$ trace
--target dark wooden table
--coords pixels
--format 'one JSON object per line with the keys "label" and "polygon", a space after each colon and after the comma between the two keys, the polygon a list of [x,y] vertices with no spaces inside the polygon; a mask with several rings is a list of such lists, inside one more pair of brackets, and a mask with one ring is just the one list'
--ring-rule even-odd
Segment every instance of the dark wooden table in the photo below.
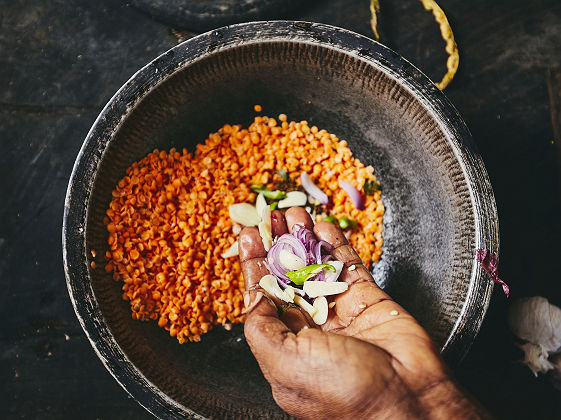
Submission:
{"label": "dark wooden table", "polygon": [[[61,256],[61,229],[64,195],[72,166],[86,133],[107,100],[139,67],[193,33],[163,24],[123,2],[112,0],[19,0],[0,3],[0,227],[0,384],[0,418],[150,418],[149,414],[124,392],[99,362],[78,323],[67,295]],[[511,285],[512,296],[542,295],[561,305],[561,205],[559,152],[561,138],[554,138],[551,115],[553,109],[559,125],[561,49],[561,4],[558,0],[538,1],[516,0],[484,1],[440,0],[453,26],[460,51],[460,70],[446,93],[466,120],[486,164],[494,188],[500,219],[501,247],[500,275]],[[455,372],[460,382],[499,418],[561,418],[561,394],[553,389],[545,377],[534,378],[526,368],[517,363],[521,356],[505,323],[508,302],[497,287],[481,331],[468,356]],[[437,26],[417,0],[382,1],[381,33],[382,41],[437,80],[444,72],[445,54]],[[327,0],[312,2],[287,17],[334,24],[370,36],[368,0]]]}

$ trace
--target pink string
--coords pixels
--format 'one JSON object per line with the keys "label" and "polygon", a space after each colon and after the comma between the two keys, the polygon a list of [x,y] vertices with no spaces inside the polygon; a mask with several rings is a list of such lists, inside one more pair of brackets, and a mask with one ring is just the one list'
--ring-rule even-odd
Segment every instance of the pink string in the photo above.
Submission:
{"label": "pink string", "polygon": [[482,268],[489,276],[494,282],[501,285],[506,296],[509,297],[509,287],[504,281],[499,278],[498,273],[498,264],[497,255],[487,249],[478,249],[475,251],[477,260],[480,264]]}

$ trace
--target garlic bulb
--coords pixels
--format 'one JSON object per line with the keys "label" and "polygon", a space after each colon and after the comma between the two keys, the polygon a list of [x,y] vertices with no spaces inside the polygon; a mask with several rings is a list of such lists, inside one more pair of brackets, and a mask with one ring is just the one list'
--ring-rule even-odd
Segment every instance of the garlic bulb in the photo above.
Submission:
{"label": "garlic bulb", "polygon": [[554,366],[548,359],[548,353],[542,345],[527,342],[519,346],[524,352],[525,356],[523,361],[533,373],[536,377],[538,373],[545,373],[554,368]]}
{"label": "garlic bulb", "polygon": [[561,351],[561,309],[554,305],[550,304],[546,298],[538,296],[534,297],[522,298],[516,301],[509,307],[508,314],[508,323],[511,330],[517,337],[525,341],[520,347],[524,352],[525,356],[524,361],[536,376],[538,372],[544,373],[557,367],[548,360],[550,356]]}

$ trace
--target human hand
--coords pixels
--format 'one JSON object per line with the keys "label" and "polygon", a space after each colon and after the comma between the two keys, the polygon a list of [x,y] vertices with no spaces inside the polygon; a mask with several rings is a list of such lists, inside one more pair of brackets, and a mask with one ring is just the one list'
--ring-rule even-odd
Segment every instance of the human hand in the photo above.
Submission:
{"label": "human hand", "polygon": [[[291,231],[296,223],[312,229],[319,240],[324,240],[333,245],[332,257],[346,264],[339,279],[349,284],[348,290],[334,298],[335,306],[331,309],[326,323],[317,328],[306,312],[295,306],[279,311],[272,297],[268,296],[258,285],[260,278],[269,273],[263,262],[266,255],[258,230],[253,227],[243,229],[239,239],[240,258],[247,289],[245,300],[247,311],[245,326],[245,336],[266,378],[271,385],[274,399],[287,413],[300,418],[366,418],[482,418],[486,415],[460,392],[450,378],[447,369],[431,339],[417,321],[375,284],[370,274],[339,228],[329,222],[319,222],[314,226],[309,214],[302,208],[295,207],[286,211],[286,222],[280,211],[273,216],[283,224],[280,230]],[[348,271],[353,264],[356,268]]]}

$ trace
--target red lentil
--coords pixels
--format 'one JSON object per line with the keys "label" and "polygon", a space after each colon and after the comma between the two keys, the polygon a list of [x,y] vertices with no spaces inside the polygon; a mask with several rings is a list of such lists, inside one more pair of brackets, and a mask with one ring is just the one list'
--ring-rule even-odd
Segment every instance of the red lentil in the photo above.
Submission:
{"label": "red lentil", "polygon": [[[353,156],[345,141],[339,141],[337,137],[306,122],[287,122],[287,115],[281,114],[277,119],[258,116],[248,129],[227,124],[197,147],[194,156],[186,150],[155,151],[131,166],[115,188],[105,219],[108,235],[105,270],[113,273],[113,279],[122,282],[123,298],[130,302],[133,319],[155,320],[181,343],[200,340],[200,335],[220,324],[228,328],[231,323],[242,322],[243,294],[244,285],[238,258],[220,257],[237,240],[228,211],[229,205],[241,202],[254,202],[256,196],[248,187],[252,184],[272,184],[278,169],[287,169],[291,178],[298,182],[300,172],[306,171],[318,186],[330,196],[332,202],[331,213],[337,217],[346,216],[358,221],[360,229],[351,233],[350,241],[366,264],[379,260],[381,254],[383,205],[379,190],[366,198],[364,211],[357,210],[345,192],[338,187],[338,180],[343,179],[361,189],[365,179],[376,180],[371,166],[366,167]],[[261,112],[261,106],[255,105],[255,112]]]}

